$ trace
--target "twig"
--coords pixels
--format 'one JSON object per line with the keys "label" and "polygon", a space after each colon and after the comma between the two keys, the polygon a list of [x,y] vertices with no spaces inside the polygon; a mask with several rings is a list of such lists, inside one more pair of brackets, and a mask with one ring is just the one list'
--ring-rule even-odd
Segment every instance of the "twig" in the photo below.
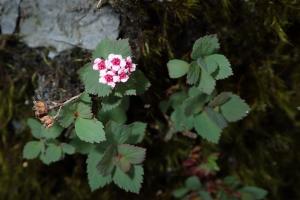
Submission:
{"label": "twig", "polygon": [[56,119],[59,115],[62,108],[62,107],[71,102],[77,99],[81,96],[82,93],[81,93],[77,95],[72,97],[64,102],[62,103],[58,103],[54,102],[55,104],[54,106],[49,108],[50,110],[55,108],[59,107],[59,108],[56,114],[53,118]]}

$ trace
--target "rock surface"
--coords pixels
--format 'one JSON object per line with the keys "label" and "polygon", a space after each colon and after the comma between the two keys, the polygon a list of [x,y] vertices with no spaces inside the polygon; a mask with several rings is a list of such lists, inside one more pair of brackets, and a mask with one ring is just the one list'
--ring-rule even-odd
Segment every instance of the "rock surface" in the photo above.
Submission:
{"label": "rock surface", "polygon": [[120,23],[119,16],[111,7],[104,7],[100,9],[96,8],[97,1],[89,0],[85,1],[79,0],[22,0],[21,3],[17,0],[0,0],[1,10],[5,10],[0,15],[2,33],[13,33],[15,30],[16,24],[18,17],[18,10],[20,9],[19,33],[23,36],[23,39],[26,44],[31,47],[38,47],[42,46],[49,47],[54,47],[52,54],[58,52],[77,46],[87,49],[94,49],[99,41],[105,37],[112,38],[117,38],[119,33],[119,25]]}

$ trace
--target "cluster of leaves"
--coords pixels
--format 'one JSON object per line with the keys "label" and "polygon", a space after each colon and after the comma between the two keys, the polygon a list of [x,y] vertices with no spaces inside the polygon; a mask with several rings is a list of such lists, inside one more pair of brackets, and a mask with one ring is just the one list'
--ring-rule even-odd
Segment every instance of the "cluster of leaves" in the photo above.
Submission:
{"label": "cluster of leaves", "polygon": [[[45,128],[37,119],[29,119],[28,124],[31,129],[32,134],[37,140],[28,142],[25,146],[23,152],[23,157],[27,159],[33,159],[39,157],[43,163],[48,164],[64,159],[64,155],[78,153],[87,155],[87,172],[89,184],[92,190],[94,190],[113,182],[121,188],[127,191],[138,193],[140,189],[144,174],[142,164],[145,158],[146,150],[135,145],[143,140],[146,129],[146,124],[138,121],[129,124],[125,124],[127,120],[126,112],[128,108],[130,95],[139,95],[146,91],[150,84],[142,72],[137,70],[133,73],[127,83],[118,85],[114,90],[109,86],[99,83],[99,74],[92,69],[91,62],[82,67],[78,72],[85,89],[78,98],[64,104],[62,108],[52,115],[58,115],[57,119],[51,128]],[[106,59],[109,53],[120,54],[124,57],[131,56],[131,51],[128,40],[115,40],[103,39],[93,53],[93,58],[101,57]]]}
{"label": "cluster of leaves", "polygon": [[189,131],[194,128],[201,137],[211,142],[216,143],[219,141],[222,130],[227,126],[228,122],[232,122],[237,121],[246,116],[250,109],[248,105],[238,96],[230,92],[223,92],[218,95],[215,88],[216,86],[216,81],[227,78],[233,74],[230,63],[224,55],[215,52],[221,47],[215,34],[199,38],[194,44],[191,55],[192,61],[189,63],[185,61],[177,59],[170,60],[167,64],[169,75],[172,78],[179,78],[186,75],[187,83],[191,86],[188,88],[184,88],[171,95],[170,100],[161,102],[161,110],[166,113],[172,108],[171,119],[173,126],[170,132],[176,132]]}
{"label": "cluster of leaves", "polygon": [[238,179],[232,176],[225,177],[222,181],[221,180],[222,184],[219,188],[214,198],[205,186],[201,183],[200,179],[196,176],[192,176],[187,178],[183,186],[177,189],[173,193],[173,197],[180,199],[192,199],[192,198],[196,199],[199,197],[204,200],[211,200],[215,199],[222,200],[259,200],[264,199],[267,194],[266,190],[253,186],[243,186]]}

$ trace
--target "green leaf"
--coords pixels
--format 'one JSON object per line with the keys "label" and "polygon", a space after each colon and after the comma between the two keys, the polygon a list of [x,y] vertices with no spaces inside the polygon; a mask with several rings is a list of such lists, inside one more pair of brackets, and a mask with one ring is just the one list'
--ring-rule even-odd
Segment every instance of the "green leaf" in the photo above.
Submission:
{"label": "green leaf", "polygon": [[218,142],[220,137],[221,129],[208,115],[206,112],[202,112],[194,118],[194,126],[198,134],[205,139],[211,142],[216,143]]}
{"label": "green leaf", "polygon": [[23,158],[28,159],[32,159],[37,158],[41,151],[42,151],[44,144],[40,141],[30,141],[29,143],[28,141],[24,147],[23,152]]}
{"label": "green leaf", "polygon": [[250,108],[239,96],[232,94],[230,99],[222,105],[220,107],[221,112],[223,115],[227,120],[227,121],[232,122],[237,121],[241,119],[247,115],[250,109]]}
{"label": "green leaf", "polygon": [[111,93],[112,89],[110,86],[100,83],[99,82],[99,72],[92,69],[92,68],[91,64],[86,64],[85,66],[78,71],[80,78],[83,83],[85,87],[85,91],[90,94],[93,94],[102,97],[107,96]]}
{"label": "green leaf", "polygon": [[210,107],[214,107],[219,106],[223,104],[230,99],[230,98],[232,94],[231,92],[223,92],[221,93],[215,97],[214,98],[209,104]]}
{"label": "green leaf", "polygon": [[127,120],[127,118],[126,111],[120,106],[117,107],[111,110],[106,112],[100,111],[98,114],[98,118],[104,123],[109,121],[110,120],[121,124],[126,122]]}
{"label": "green leaf", "polygon": [[80,100],[85,103],[89,104],[93,102],[92,101],[91,98],[89,94],[85,92],[83,92],[80,96]]}
{"label": "green leaf", "polygon": [[197,63],[198,62],[193,61],[195,62],[192,62],[189,70],[187,74],[187,83],[191,85],[196,84],[198,83],[200,76],[200,68]]}
{"label": "green leaf", "polygon": [[241,190],[240,188],[240,192],[245,193],[247,193],[251,195],[255,200],[259,200],[265,198],[268,193],[266,190],[256,187],[252,186],[247,186],[243,187]]}
{"label": "green leaf", "polygon": [[108,184],[112,181],[112,179],[111,175],[105,176],[101,175],[97,167],[98,163],[100,162],[103,157],[104,151],[104,149],[97,148],[92,150],[91,151],[88,155],[87,161],[87,168],[88,180],[91,190],[93,191]]}
{"label": "green leaf", "polygon": [[101,103],[102,109],[101,111],[106,112],[111,110],[115,108],[121,104],[122,103],[122,99],[118,97],[114,96],[110,96],[112,95],[109,96],[104,98],[103,99]]}
{"label": "green leaf", "polygon": [[205,103],[206,103],[207,99],[207,95],[203,94],[204,93],[198,92],[200,93],[196,95],[188,98],[183,102],[184,112],[186,116],[189,116],[193,114],[199,113],[203,108]]}
{"label": "green leaf", "polygon": [[[216,85],[216,83],[215,79],[211,76],[209,72],[207,71],[206,66],[202,65],[200,65],[201,69],[201,75],[199,85],[198,87],[199,89],[200,90],[207,94],[211,94],[213,91]],[[198,63],[199,65],[199,62]]]}
{"label": "green leaf", "polygon": [[53,144],[49,144],[44,154],[41,154],[41,157],[40,157],[42,161],[46,164],[51,164],[49,163],[55,162],[61,159],[62,155],[62,148],[60,146]]}
{"label": "green leaf", "polygon": [[189,190],[193,190],[196,191],[202,188],[202,185],[198,177],[196,176],[192,176],[188,178],[185,182],[186,189],[187,187]]}
{"label": "green leaf", "polygon": [[140,164],[144,161],[146,152],[146,149],[139,147],[127,144],[120,144],[122,145],[118,145],[118,152],[121,156],[126,158],[131,164]]}
{"label": "green leaf", "polygon": [[36,138],[39,139],[42,137],[41,132],[41,124],[38,120],[31,118],[30,117],[27,121],[27,125],[30,127],[32,135]]}
{"label": "green leaf", "polygon": [[144,172],[143,167],[138,165],[134,165],[130,170],[128,173],[124,173],[119,167],[117,167],[113,176],[113,180],[115,184],[119,186],[120,188],[126,190],[124,191],[129,191],[135,193],[139,193],[143,179]]}
{"label": "green leaf", "polygon": [[[232,68],[231,70],[231,65],[227,58],[223,55],[219,54],[215,54],[208,56],[209,60],[214,60],[218,67],[218,70],[215,78],[218,80],[220,79],[224,79],[232,75],[233,75]],[[211,64],[210,62],[209,64]],[[212,72],[214,72],[213,70]]]}
{"label": "green leaf", "polygon": [[80,102],[80,103],[77,104],[77,111],[78,117],[82,118],[91,119],[93,115],[91,111],[91,106]]}
{"label": "green leaf", "polygon": [[69,127],[74,121],[75,119],[75,114],[77,107],[77,103],[70,103],[62,107],[58,120],[59,124],[65,128]]}
{"label": "green leaf", "polygon": [[206,62],[207,67],[207,71],[211,74],[217,70],[218,68],[218,64],[215,59],[213,55],[209,55],[211,56],[206,56],[204,59],[205,64]]}
{"label": "green leaf", "polygon": [[178,189],[177,189],[172,193],[175,198],[179,198],[182,199],[189,191],[187,188],[183,187]]}
{"label": "green leaf", "polygon": [[128,95],[131,95],[135,93],[137,95],[143,94],[151,85],[149,81],[145,76],[144,73],[139,70],[135,70],[130,76],[129,80],[125,83],[123,83],[117,84],[114,90],[115,91],[115,95],[120,97]]}
{"label": "green leaf", "polygon": [[72,139],[70,143],[71,145],[75,147],[77,153],[78,152],[82,154],[88,154],[92,149],[93,148],[93,144],[86,142],[83,141],[76,137],[77,138]]}
{"label": "green leaf", "polygon": [[142,122],[138,122],[138,121],[129,125],[130,133],[130,134],[127,140],[125,141],[128,142],[130,144],[136,144],[141,142],[144,138],[146,131],[147,124]]}
{"label": "green leaf", "polygon": [[107,140],[112,144],[122,144],[127,140],[130,135],[130,130],[128,127],[128,126],[116,123],[112,121],[108,123],[106,127],[106,132]]}
{"label": "green leaf", "polygon": [[201,198],[201,200],[213,200],[213,199],[210,194],[206,191],[202,190],[203,191],[199,191],[199,194]]}
{"label": "green leaf", "polygon": [[206,106],[205,111],[209,117],[213,121],[218,125],[220,129],[222,129],[226,127],[227,127],[228,124],[224,117],[218,112],[214,110],[209,107],[207,107]]}
{"label": "green leaf", "polygon": [[62,143],[62,149],[64,153],[71,155],[75,153],[75,147],[73,145],[65,143]]}
{"label": "green leaf", "polygon": [[82,140],[86,142],[94,143],[94,142],[98,143],[107,139],[105,137],[105,132],[104,132],[102,123],[99,121],[95,119],[89,119],[77,118],[75,122],[75,127],[76,135]]}
{"label": "green leaf", "polygon": [[193,125],[193,116],[186,116],[184,112],[184,105],[177,107],[171,115],[171,119],[173,123],[176,132],[177,131],[184,131],[192,129]]}
{"label": "green leaf", "polygon": [[115,166],[115,159],[117,154],[117,150],[115,145],[109,145],[104,152],[104,154],[101,160],[98,164],[97,167],[101,175],[106,176],[110,174],[113,170]]}
{"label": "green leaf", "polygon": [[216,35],[208,35],[203,37],[202,37],[195,41],[192,52],[191,57],[195,60],[200,57],[212,54],[213,53],[220,48],[220,45],[218,39]]}
{"label": "green leaf", "polygon": [[101,57],[105,59],[109,57],[107,56],[110,54],[120,54],[125,58],[131,55],[131,50],[128,39],[113,40],[111,39],[105,38],[107,39],[103,39],[97,46],[94,52],[93,53],[93,58],[101,58]]}
{"label": "green leaf", "polygon": [[184,76],[189,70],[190,64],[182,60],[174,59],[172,60],[170,60],[167,64],[168,71],[171,78],[178,78]]}
{"label": "green leaf", "polygon": [[53,126],[49,128],[45,128],[41,123],[41,134],[43,138],[50,139],[54,139],[58,137],[62,133],[63,129],[64,128],[59,125],[59,124],[55,122]]}

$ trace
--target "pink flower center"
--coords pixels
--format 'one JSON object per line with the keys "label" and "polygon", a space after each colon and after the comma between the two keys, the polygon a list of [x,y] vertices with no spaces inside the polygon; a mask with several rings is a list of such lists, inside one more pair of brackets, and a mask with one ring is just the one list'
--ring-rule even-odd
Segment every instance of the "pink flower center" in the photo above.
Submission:
{"label": "pink flower center", "polygon": [[108,74],[104,76],[105,80],[108,82],[113,82],[113,76]]}
{"label": "pink flower center", "polygon": [[105,63],[106,62],[102,60],[102,61],[98,63],[98,68],[99,70],[103,70],[106,69]]}
{"label": "pink flower center", "polygon": [[119,76],[121,80],[122,79],[125,79],[127,76],[125,72],[121,72]]}
{"label": "pink flower center", "polygon": [[116,58],[113,58],[115,59],[111,59],[113,60],[111,61],[113,65],[120,65],[120,61],[121,63],[120,59]]}
{"label": "pink flower center", "polygon": [[132,62],[126,61],[126,67],[125,65],[126,70],[127,68],[131,69],[132,67]]}

